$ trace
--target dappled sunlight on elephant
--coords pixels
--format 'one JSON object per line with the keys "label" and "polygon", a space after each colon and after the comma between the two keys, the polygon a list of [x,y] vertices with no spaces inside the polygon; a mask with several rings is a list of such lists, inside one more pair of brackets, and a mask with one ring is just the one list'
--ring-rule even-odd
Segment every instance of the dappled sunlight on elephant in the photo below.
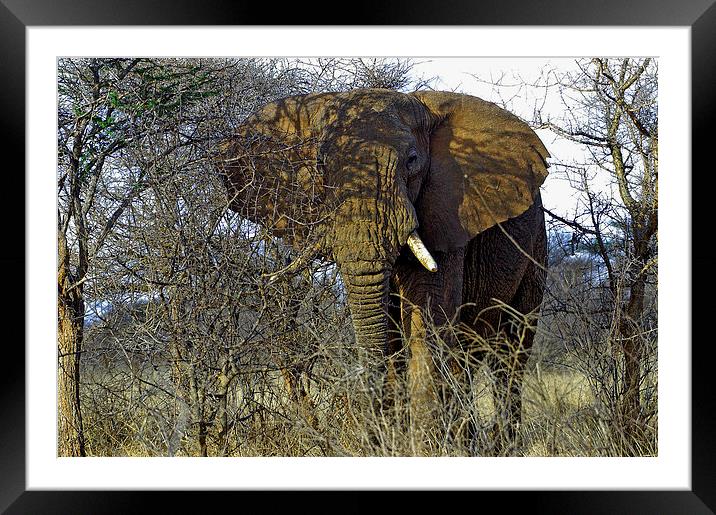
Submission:
{"label": "dappled sunlight on elephant", "polygon": [[422,91],[406,94],[388,90],[368,89],[347,92],[296,96],[270,103],[246,120],[222,146],[216,165],[226,180],[231,208],[246,218],[260,223],[298,248],[301,263],[318,255],[337,262],[345,285],[357,346],[387,355],[406,355],[404,366],[395,366],[393,372],[408,375],[411,421],[428,431],[438,397],[434,383],[435,360],[426,331],[426,314],[438,325],[457,320],[464,330],[456,332],[451,345],[471,346],[476,339],[495,341],[495,348],[483,355],[495,378],[495,397],[500,404],[496,436],[507,449],[515,438],[521,415],[521,385],[524,366],[534,335],[534,329],[522,330],[498,305],[522,314],[536,314],[541,304],[545,278],[546,234],[539,190],[547,175],[547,149],[524,121],[488,101],[457,93]]}

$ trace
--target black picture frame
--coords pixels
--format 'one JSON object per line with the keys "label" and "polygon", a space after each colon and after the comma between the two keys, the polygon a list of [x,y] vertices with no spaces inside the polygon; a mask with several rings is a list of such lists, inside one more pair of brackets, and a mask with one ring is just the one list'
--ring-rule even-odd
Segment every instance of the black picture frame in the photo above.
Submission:
{"label": "black picture frame", "polygon": [[[225,25],[344,24],[347,16],[337,16],[336,3],[319,1],[278,9],[267,4],[219,0],[21,0],[0,0],[0,95],[3,155],[17,157],[12,167],[5,161],[4,183],[17,205],[6,204],[6,217],[14,223],[5,225],[5,238],[12,243],[0,256],[0,265],[6,272],[6,320],[3,326],[4,344],[0,396],[0,508],[8,513],[132,513],[149,511],[155,500],[167,511],[201,511],[202,497],[191,492],[59,491],[25,491],[25,387],[24,346],[24,327],[17,323],[25,315],[24,278],[30,272],[25,266],[25,226],[14,221],[24,210],[24,199],[33,193],[25,188],[24,168],[25,106],[28,100],[25,93],[25,30],[28,26],[95,25]],[[402,0],[393,2],[367,1],[350,16],[354,25],[528,25],[687,26],[691,28],[692,116],[692,170],[692,185],[698,180],[698,188],[692,188],[692,235],[708,234],[713,225],[706,212],[709,181],[713,181],[711,152],[716,105],[716,0],[602,0],[558,0],[546,4],[524,0],[487,0],[474,4],[466,0],[452,1]],[[450,502],[460,503],[468,495],[502,504],[508,497],[510,506],[538,512],[565,513],[713,513],[716,509],[716,448],[711,361],[712,337],[698,328],[711,318],[713,278],[709,272],[716,260],[709,251],[697,255],[692,247],[692,274],[697,274],[699,290],[706,293],[702,299],[692,292],[692,312],[693,328],[684,328],[684,346],[692,340],[692,489],[688,491],[590,491],[464,492]],[[344,492],[341,503],[348,512],[366,511],[374,504],[359,492]],[[212,506],[235,501],[238,495],[244,508],[254,501],[248,492],[212,492]],[[302,493],[263,492],[272,504],[289,500],[300,505]],[[420,502],[427,492],[411,492],[410,499]],[[336,511],[336,506],[326,503],[326,510]],[[311,501],[312,511],[322,508]],[[688,170],[677,171],[687,177]]]}

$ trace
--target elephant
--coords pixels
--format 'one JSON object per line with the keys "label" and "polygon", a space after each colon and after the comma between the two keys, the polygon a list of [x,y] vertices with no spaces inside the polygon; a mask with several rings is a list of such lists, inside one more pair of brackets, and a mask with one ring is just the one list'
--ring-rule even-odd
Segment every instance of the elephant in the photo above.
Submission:
{"label": "elephant", "polygon": [[[495,370],[510,438],[514,438],[521,419],[521,385],[525,363],[534,337],[534,328],[518,334],[497,305],[507,306],[520,313],[537,315],[543,298],[547,254],[545,225],[540,189],[547,175],[549,153],[535,132],[518,117],[495,104],[467,94],[435,91],[400,92],[386,89],[357,89],[345,92],[298,95],[270,102],[248,117],[219,147],[216,164],[229,192],[229,206],[244,217],[264,225],[300,251],[293,268],[319,255],[336,262],[342,276],[357,346],[385,353],[386,360],[405,349],[411,405],[429,401],[431,358],[425,332],[427,312],[438,325],[457,318],[465,333],[485,337],[503,332],[508,343],[520,340],[510,370]],[[470,345],[469,339],[459,335],[457,344]]]}

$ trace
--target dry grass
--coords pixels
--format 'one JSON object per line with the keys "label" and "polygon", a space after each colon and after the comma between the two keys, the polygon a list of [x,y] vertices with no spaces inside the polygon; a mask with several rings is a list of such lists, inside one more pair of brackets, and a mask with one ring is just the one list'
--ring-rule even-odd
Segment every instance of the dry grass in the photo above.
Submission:
{"label": "dry grass", "polygon": [[[356,352],[349,339],[319,346],[315,351],[313,365],[298,377],[307,401],[299,402],[287,388],[282,371],[266,369],[241,375],[228,390],[226,428],[212,414],[209,396],[205,399],[206,455],[247,456],[490,456],[498,453],[490,431],[498,421],[487,367],[477,368],[462,382],[447,374],[437,374],[442,401],[435,404],[434,426],[421,429],[411,418],[405,378],[399,379],[388,393],[380,373],[382,358]],[[196,417],[189,406],[174,394],[170,367],[122,366],[112,362],[85,372],[82,389],[89,454],[104,456],[162,456],[200,455]],[[520,431],[521,443],[508,454],[520,456],[615,456],[656,454],[656,416],[650,419],[637,439],[624,436],[609,409],[599,399],[601,383],[570,364],[578,361],[567,352],[560,363],[541,361],[541,353],[534,353],[526,369],[523,391],[523,417]],[[473,441],[464,437],[464,429],[472,423],[478,432]],[[443,347],[434,354],[463,352]],[[650,376],[651,386],[655,388],[655,376]]]}

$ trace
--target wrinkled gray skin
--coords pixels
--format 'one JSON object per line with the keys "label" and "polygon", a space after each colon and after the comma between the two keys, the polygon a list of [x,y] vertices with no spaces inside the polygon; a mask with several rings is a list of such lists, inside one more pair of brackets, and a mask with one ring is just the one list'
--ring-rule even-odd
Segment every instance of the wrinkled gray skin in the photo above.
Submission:
{"label": "wrinkled gray skin", "polygon": [[[500,329],[501,321],[498,310],[483,311],[499,299],[523,313],[538,311],[543,292],[546,237],[539,188],[547,173],[547,149],[526,124],[495,105],[467,95],[438,92],[400,93],[388,90],[366,89],[344,93],[298,96],[271,103],[249,118],[221,149],[220,169],[224,172],[234,211],[264,224],[299,248],[307,247],[336,261],[346,284],[357,344],[367,348],[380,348],[390,355],[407,343],[395,337],[389,319],[399,320],[408,339],[416,396],[420,397],[420,369],[429,369],[422,344],[425,307],[439,323],[451,318],[462,303],[474,305],[460,310],[460,322],[485,337]],[[525,352],[518,360],[505,409],[513,427],[519,422],[522,366],[527,357]],[[435,273],[425,269],[405,245],[412,232],[417,232],[439,268]],[[508,375],[497,371],[498,381],[507,389]],[[529,331],[522,343],[527,350],[532,344],[533,334]],[[399,294],[405,301],[397,303],[390,294]],[[291,222],[302,217],[300,225]]]}

